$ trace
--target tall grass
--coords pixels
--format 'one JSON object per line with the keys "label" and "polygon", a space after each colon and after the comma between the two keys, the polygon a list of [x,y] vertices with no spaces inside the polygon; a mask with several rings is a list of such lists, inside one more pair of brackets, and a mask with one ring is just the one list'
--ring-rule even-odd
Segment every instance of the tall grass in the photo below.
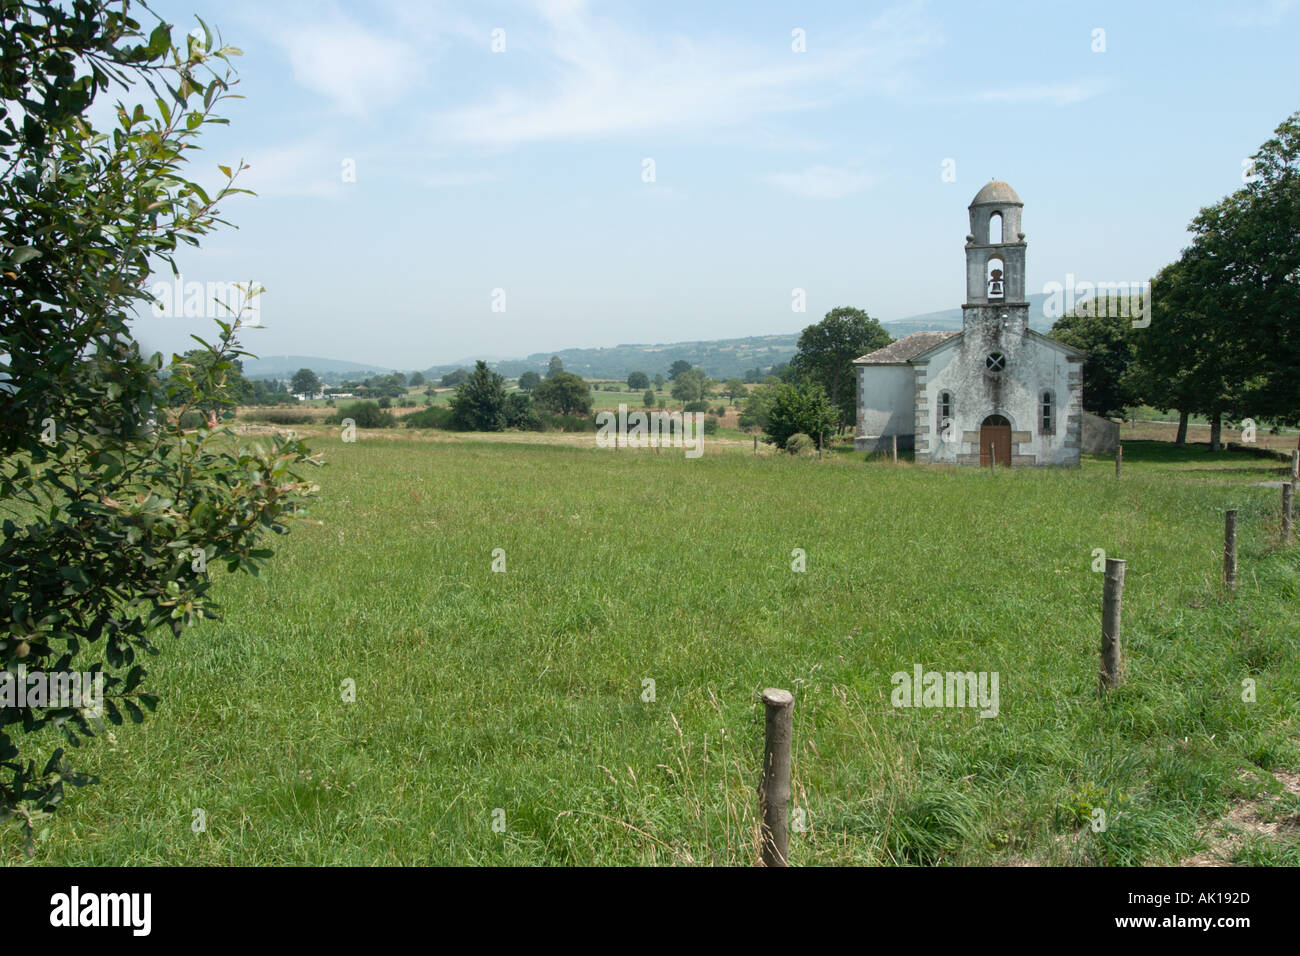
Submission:
{"label": "tall grass", "polygon": [[[147,725],[121,727],[77,756],[103,783],[72,794],[43,831],[37,862],[72,864],[237,863],[745,864],[757,859],[756,789],[762,745],[761,687],[782,685],[796,693],[793,807],[803,812],[790,849],[794,864],[1162,863],[1190,855],[1231,798],[1266,786],[1269,767],[1297,767],[1299,549],[1277,549],[1276,490],[1256,486],[1278,470],[1268,461],[1127,445],[1124,480],[1103,460],[1077,470],[987,471],[864,463],[860,455],[808,460],[707,450],[705,456],[459,440],[434,443],[365,434],[353,445],[325,438],[319,524],[294,531],[262,580],[223,579],[224,618],[165,645],[151,678],[165,700]],[[890,675],[921,663],[926,669],[999,672],[1000,715],[984,720],[973,710],[892,708]],[[1128,682],[1106,701],[1097,696],[1101,575],[1091,572],[1095,548],[1128,561],[1124,611]],[[1230,598],[1218,584],[1223,508],[1240,508],[1240,591]],[[0,829],[4,861],[19,862],[16,832]],[[1295,859],[1251,845],[1249,860]],[[1242,679],[1256,680],[1256,702],[1242,701]],[[806,551],[807,571],[791,570],[793,548]],[[356,703],[340,700],[344,680],[356,681]],[[1088,822],[1100,806],[1108,828],[1094,833]],[[206,832],[191,832],[195,809],[206,811]],[[496,548],[505,550],[505,573],[491,571]]]}

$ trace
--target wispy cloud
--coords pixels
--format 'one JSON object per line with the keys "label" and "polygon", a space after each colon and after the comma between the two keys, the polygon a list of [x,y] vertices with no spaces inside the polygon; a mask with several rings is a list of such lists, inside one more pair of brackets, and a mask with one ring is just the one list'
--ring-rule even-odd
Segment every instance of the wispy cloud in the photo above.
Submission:
{"label": "wispy cloud", "polygon": [[941,41],[936,28],[918,4],[907,4],[878,16],[863,33],[850,37],[814,36],[808,40],[812,52],[796,53],[787,46],[763,48],[744,47],[724,38],[649,37],[589,13],[584,4],[575,1],[538,4],[545,40],[531,52],[547,68],[542,76],[530,76],[473,104],[435,114],[430,119],[431,135],[438,141],[505,147],[530,142],[585,139],[681,130],[733,129],[758,117],[829,106],[837,95],[848,89],[893,91],[906,82],[904,65]]}
{"label": "wispy cloud", "polygon": [[839,199],[855,194],[875,184],[878,179],[868,172],[851,167],[840,168],[823,165],[815,165],[797,172],[772,174],[761,177],[762,181],[803,198],[822,199]]}
{"label": "wispy cloud", "polygon": [[325,22],[305,24],[279,34],[278,39],[286,52],[295,80],[306,88],[323,96],[341,113],[360,116],[401,98],[422,77],[424,61],[412,43],[368,29],[346,17],[335,15]]}

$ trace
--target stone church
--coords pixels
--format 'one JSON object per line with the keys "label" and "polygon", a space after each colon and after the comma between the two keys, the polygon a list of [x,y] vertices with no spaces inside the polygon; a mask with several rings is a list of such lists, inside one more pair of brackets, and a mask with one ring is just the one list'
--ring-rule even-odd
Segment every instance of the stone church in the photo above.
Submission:
{"label": "stone church", "polygon": [[857,450],[889,451],[896,436],[899,450],[913,450],[917,462],[988,466],[991,456],[999,466],[1079,466],[1082,435],[1082,372],[1085,353],[1029,329],[1025,283],[1026,241],[1021,227],[1022,201],[1006,182],[991,181],[979,191],[969,206],[970,231],[965,244],[967,290],[962,331],[917,332],[854,361],[858,383]]}

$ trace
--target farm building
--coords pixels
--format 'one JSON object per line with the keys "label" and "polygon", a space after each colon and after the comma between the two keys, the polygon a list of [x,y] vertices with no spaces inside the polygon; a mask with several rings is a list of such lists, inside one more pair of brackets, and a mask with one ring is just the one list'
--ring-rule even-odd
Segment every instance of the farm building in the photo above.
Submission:
{"label": "farm building", "polygon": [[1082,352],[1030,329],[1025,286],[1025,236],[1021,229],[1022,201],[1007,183],[993,180],[982,188],[969,206],[970,230],[965,243],[967,290],[962,331],[917,332],[856,360],[858,407],[855,449],[888,451],[896,438],[899,450],[913,450],[918,462],[987,466],[992,455],[1001,466],[1079,466],[1082,435]]}

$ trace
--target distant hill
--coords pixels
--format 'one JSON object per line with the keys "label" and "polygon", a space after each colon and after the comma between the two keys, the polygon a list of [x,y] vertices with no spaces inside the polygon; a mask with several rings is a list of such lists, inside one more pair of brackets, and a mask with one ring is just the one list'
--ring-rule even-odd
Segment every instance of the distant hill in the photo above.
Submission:
{"label": "distant hill", "polygon": [[[701,368],[716,381],[741,376],[753,368],[765,369],[790,360],[797,350],[798,331],[789,334],[658,344],[628,344],[605,348],[572,348],[534,353],[523,358],[485,358],[491,368],[508,378],[515,378],[529,370],[545,374],[552,355],[559,355],[565,369],[588,379],[625,379],[633,371],[664,375],[675,361],[682,360]],[[327,383],[335,384],[344,379],[387,373],[396,370],[336,360],[301,356],[278,356],[245,361],[246,378],[288,378],[300,368],[310,368]],[[958,307],[881,323],[895,339],[920,331],[954,331],[962,328],[962,310]],[[1054,322],[1044,316],[1043,307],[1047,294],[1029,295],[1031,329],[1046,333]],[[473,368],[475,358],[467,358],[458,362],[432,366],[422,370],[426,378],[436,381],[457,368]],[[818,320],[810,316],[805,325]]]}
{"label": "distant hill", "polygon": [[[535,353],[524,358],[489,362],[495,371],[509,378],[514,378],[529,370],[546,373],[552,355],[558,355],[566,370],[590,379],[625,379],[632,371],[641,371],[652,377],[658,373],[666,374],[674,361],[683,360],[700,367],[711,377],[719,380],[743,376],[746,371],[788,361],[795,353],[798,334],[759,336],[743,338],[660,344],[632,344],[603,348],[574,348]],[[424,370],[425,377],[437,378],[459,367],[465,367],[473,363],[463,363],[459,365],[437,366]]]}
{"label": "distant hill", "polygon": [[309,368],[325,381],[333,383],[333,379],[347,377],[365,377],[376,374],[385,374],[395,370],[358,363],[318,357],[295,355],[281,356],[263,356],[243,359],[243,374],[246,379],[287,379],[300,369]]}
{"label": "distant hill", "polygon": [[[897,339],[918,331],[959,331],[962,327],[962,309],[958,307],[914,316],[908,318],[881,323],[884,328]],[[1045,318],[1043,306],[1049,296],[1042,293],[1027,296],[1030,307],[1029,325],[1031,329],[1043,333],[1049,332],[1055,320]]]}

